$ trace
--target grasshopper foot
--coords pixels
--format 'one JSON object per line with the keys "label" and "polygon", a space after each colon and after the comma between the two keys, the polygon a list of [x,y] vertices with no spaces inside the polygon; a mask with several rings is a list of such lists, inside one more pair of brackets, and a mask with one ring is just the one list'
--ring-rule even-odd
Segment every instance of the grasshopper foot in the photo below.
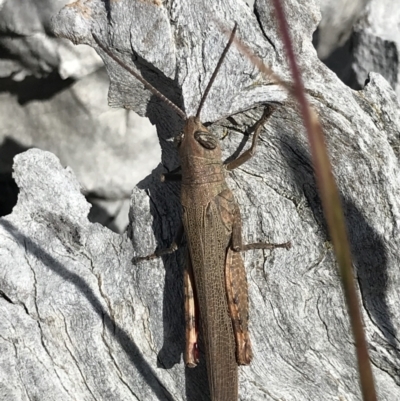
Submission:
{"label": "grasshopper foot", "polygon": [[175,252],[178,248],[177,242],[173,242],[169,248],[157,250],[152,254],[142,257],[133,257],[132,259],[132,263],[135,264],[145,260],[147,261],[152,260],[165,255]]}
{"label": "grasshopper foot", "polygon": [[292,245],[290,240],[288,242],[280,244],[275,244],[265,243],[259,242],[261,243],[255,243],[243,245],[239,247],[238,246],[233,248],[236,252],[258,249],[269,249],[271,250],[277,248],[284,248],[288,250],[290,249]]}
{"label": "grasshopper foot", "polygon": [[146,260],[147,261],[152,260],[158,257],[155,253],[153,254],[142,257],[137,256],[132,258],[131,262],[136,265],[137,264],[141,262]]}

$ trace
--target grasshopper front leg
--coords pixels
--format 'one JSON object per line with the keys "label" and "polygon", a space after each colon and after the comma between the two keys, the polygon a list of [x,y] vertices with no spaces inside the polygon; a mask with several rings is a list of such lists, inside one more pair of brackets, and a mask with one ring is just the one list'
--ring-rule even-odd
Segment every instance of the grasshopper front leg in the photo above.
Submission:
{"label": "grasshopper front leg", "polygon": [[275,107],[271,105],[267,105],[264,109],[263,115],[256,123],[254,127],[254,131],[253,136],[252,143],[251,147],[235,159],[230,162],[225,164],[225,168],[230,171],[240,166],[250,159],[250,158],[254,156],[257,145],[257,141],[262,128],[274,111]]}
{"label": "grasshopper front leg", "polygon": [[[232,249],[237,252],[255,249],[273,249],[281,247],[287,249],[291,247],[291,241],[281,244],[255,243],[243,245],[242,240],[241,229],[242,225],[241,221],[240,210],[235,202],[232,232]],[[240,166],[252,157],[254,156],[257,144],[257,140],[262,128],[274,111],[275,107],[268,104],[265,108],[262,116],[256,123],[254,127],[254,132],[251,147],[234,160],[226,164],[225,168],[230,171]]]}

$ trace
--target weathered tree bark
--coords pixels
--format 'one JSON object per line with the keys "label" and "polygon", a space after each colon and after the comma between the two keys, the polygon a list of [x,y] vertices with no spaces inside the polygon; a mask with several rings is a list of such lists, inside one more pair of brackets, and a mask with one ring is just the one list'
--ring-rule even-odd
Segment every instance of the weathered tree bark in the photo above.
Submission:
{"label": "weathered tree bark", "polygon": [[[131,258],[169,245],[180,222],[179,184],[158,182],[160,173],[178,166],[177,154],[170,140],[183,125],[177,116],[146,91],[135,79],[101,53],[111,78],[110,102],[113,106],[131,108],[156,124],[162,150],[161,165],[133,190],[130,216],[131,224],[127,235],[118,235],[86,219],[89,208],[70,169],[63,169],[53,154],[32,150],[17,156],[13,170],[21,194],[12,214],[0,220],[0,292],[1,400],[207,400],[209,396],[204,362],[194,370],[185,369],[181,357],[184,344],[182,275],[185,249],[161,260],[132,265]],[[353,342],[334,256],[322,214],[304,130],[294,102],[277,86],[258,72],[238,50],[232,47],[212,89],[201,116],[222,139],[225,158],[249,146],[245,130],[254,123],[265,101],[280,105],[263,131],[256,156],[229,177],[242,212],[245,243],[268,239],[272,242],[293,241],[292,250],[248,251],[245,260],[250,288],[250,328],[255,357],[251,365],[240,370],[240,400],[360,400]],[[286,7],[309,98],[320,116],[343,200],[379,400],[400,399],[400,277],[398,269],[400,261],[400,184],[399,175],[400,107],[395,93],[381,76],[372,73],[363,91],[351,91],[318,60],[310,39],[320,16],[315,2],[287,0]],[[236,20],[240,37],[280,75],[290,80],[281,42],[268,1],[257,1],[253,11],[243,2],[176,1],[163,3],[128,0],[104,1],[79,1],[63,9],[54,20],[54,32],[76,42],[95,46],[92,33],[189,114],[193,114],[227,39],[220,31],[219,22],[230,28]]]}
{"label": "weathered tree bark", "polygon": [[362,17],[354,27],[353,40],[353,46],[354,61],[352,65],[355,77],[359,84],[363,85],[369,71],[374,71],[380,73],[391,85],[398,97],[400,94],[400,9],[397,7],[393,7],[395,3],[390,0],[371,0]]}

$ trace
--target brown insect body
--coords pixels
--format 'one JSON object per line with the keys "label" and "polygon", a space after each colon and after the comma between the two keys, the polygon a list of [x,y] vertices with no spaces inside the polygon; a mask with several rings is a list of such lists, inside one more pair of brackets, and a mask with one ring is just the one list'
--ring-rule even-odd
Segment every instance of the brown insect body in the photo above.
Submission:
{"label": "brown insect body", "polygon": [[[221,150],[217,139],[201,123],[197,117],[190,117],[186,122],[179,149],[182,172],[182,187],[181,198],[183,223],[189,249],[190,264],[193,274],[195,290],[200,311],[200,319],[205,348],[207,368],[212,400],[238,400],[238,370],[235,352],[236,348],[232,322],[228,309],[228,300],[226,293],[225,269],[227,253],[232,234],[233,196],[225,180],[224,167],[221,160]],[[193,366],[197,363],[192,344],[187,337],[186,364]],[[194,321],[192,316],[187,316],[189,321]]]}

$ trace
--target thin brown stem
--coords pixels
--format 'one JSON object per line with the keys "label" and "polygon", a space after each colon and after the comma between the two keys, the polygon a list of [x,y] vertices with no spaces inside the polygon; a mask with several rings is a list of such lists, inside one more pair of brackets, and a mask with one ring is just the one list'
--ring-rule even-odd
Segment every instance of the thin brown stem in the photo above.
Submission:
{"label": "thin brown stem", "polygon": [[353,274],[351,256],[340,198],[331,167],[322,129],[315,112],[310,107],[305,95],[304,85],[294,52],[285,14],[280,0],[272,0],[290,67],[294,82],[294,95],[299,103],[303,121],[307,131],[319,190],[327,223],[340,269],[343,286],[355,342],[356,352],[360,376],[361,389],[364,401],[377,401],[373,377],[363,325],[360,304],[355,286],[355,282]]}

